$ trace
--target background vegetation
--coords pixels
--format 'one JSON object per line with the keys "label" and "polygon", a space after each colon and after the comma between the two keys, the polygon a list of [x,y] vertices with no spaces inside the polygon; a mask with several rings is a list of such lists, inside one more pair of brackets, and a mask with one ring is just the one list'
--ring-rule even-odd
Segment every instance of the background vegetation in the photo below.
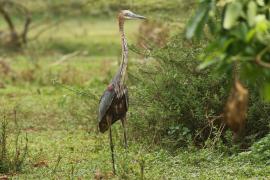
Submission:
{"label": "background vegetation", "polygon": [[[12,1],[27,7],[32,19],[28,34],[28,42],[18,49],[7,48],[5,44],[1,45],[0,70],[0,103],[2,124],[1,128],[0,171],[3,177],[27,179],[141,179],[224,179],[269,178],[270,170],[269,162],[270,156],[269,148],[270,106],[263,98],[256,84],[245,81],[250,94],[247,119],[246,136],[243,142],[244,146],[233,145],[231,141],[232,133],[223,129],[222,123],[222,114],[232,83],[231,71],[217,71],[216,66],[205,67],[202,71],[198,69],[204,54],[211,54],[207,47],[221,36],[221,30],[210,33],[208,27],[198,26],[206,34],[200,39],[186,40],[185,35],[188,22],[200,6],[196,1],[174,0],[170,1],[154,0],[117,0],[107,1],[103,0],[35,1]],[[121,54],[116,18],[117,12],[122,9],[128,9],[148,17],[148,22],[128,21],[126,27],[130,49],[130,57],[128,73],[128,82],[130,93],[130,110],[128,114],[128,137],[129,149],[125,151],[122,144],[122,130],[119,122],[113,128],[116,151],[117,175],[112,176],[108,135],[98,133],[96,113],[100,96],[118,67]],[[24,28],[25,17],[11,6],[7,8],[18,31]],[[216,12],[214,23],[218,26],[222,14],[221,10]],[[0,22],[2,32],[9,32],[8,27],[2,18]],[[253,78],[252,73],[246,77]]]}

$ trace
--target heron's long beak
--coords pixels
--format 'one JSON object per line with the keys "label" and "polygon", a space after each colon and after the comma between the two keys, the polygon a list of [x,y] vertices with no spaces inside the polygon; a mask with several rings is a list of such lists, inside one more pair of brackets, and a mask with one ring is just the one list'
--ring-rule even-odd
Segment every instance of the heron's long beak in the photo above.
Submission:
{"label": "heron's long beak", "polygon": [[137,19],[146,19],[146,17],[136,14],[132,14],[132,18]]}

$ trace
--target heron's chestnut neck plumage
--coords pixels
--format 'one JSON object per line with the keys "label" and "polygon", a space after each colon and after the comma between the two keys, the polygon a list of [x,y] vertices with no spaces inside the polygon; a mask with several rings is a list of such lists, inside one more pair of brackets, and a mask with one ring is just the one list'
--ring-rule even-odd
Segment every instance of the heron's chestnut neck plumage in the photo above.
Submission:
{"label": "heron's chestnut neck plumage", "polygon": [[122,13],[119,13],[118,18],[119,29],[120,33],[124,31],[124,21],[125,21],[124,17]]}
{"label": "heron's chestnut neck plumage", "polygon": [[120,15],[119,22],[119,30],[121,35],[122,49],[122,59],[120,67],[121,75],[120,81],[122,84],[124,80],[127,67],[128,59],[128,50],[127,41],[125,36],[124,27],[124,23],[125,21],[123,17],[121,16]]}
{"label": "heron's chestnut neck plumage", "polygon": [[124,25],[125,19],[122,13],[119,13],[118,20],[119,27],[119,31],[121,36],[122,56],[122,60],[119,68],[115,76],[112,81],[112,83],[115,83],[119,85],[120,86],[122,86],[124,82],[125,78],[126,71],[128,62],[128,48],[126,39],[124,31]]}

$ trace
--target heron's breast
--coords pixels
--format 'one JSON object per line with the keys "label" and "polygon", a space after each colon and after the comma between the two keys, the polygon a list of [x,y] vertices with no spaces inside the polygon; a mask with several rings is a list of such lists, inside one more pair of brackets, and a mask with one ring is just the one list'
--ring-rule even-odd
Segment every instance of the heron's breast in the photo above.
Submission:
{"label": "heron's breast", "polygon": [[114,88],[113,84],[109,84],[107,87],[108,92],[109,91],[113,91],[114,89]]}

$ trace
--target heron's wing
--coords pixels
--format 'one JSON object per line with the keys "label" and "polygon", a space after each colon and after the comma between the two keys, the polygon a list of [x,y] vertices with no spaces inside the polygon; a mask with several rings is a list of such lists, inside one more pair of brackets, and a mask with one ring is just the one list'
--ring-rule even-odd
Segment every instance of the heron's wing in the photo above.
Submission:
{"label": "heron's wing", "polygon": [[103,94],[100,100],[99,109],[99,122],[101,122],[107,111],[111,105],[113,100],[116,95],[117,94],[113,91],[110,91],[106,90]]}

